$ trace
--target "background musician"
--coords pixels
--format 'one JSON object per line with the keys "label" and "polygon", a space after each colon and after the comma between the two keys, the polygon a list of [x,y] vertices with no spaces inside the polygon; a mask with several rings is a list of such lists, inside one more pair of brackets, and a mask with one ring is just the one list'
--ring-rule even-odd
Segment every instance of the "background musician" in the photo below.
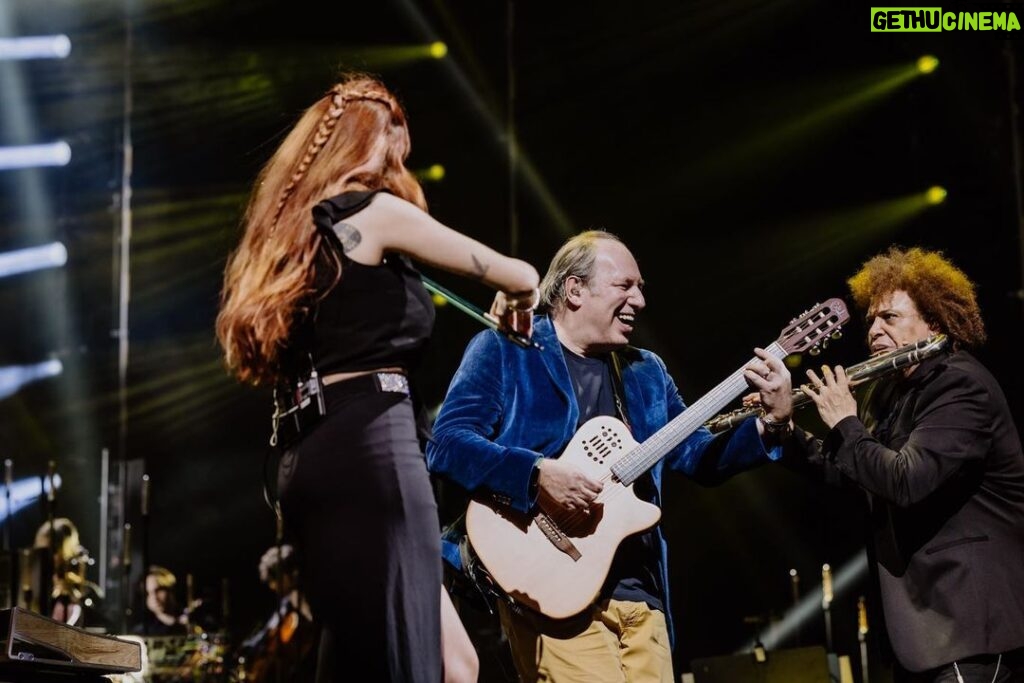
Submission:
{"label": "background musician", "polygon": [[314,680],[316,667],[316,645],[319,632],[313,624],[310,608],[300,591],[298,569],[293,547],[288,544],[270,547],[260,559],[259,572],[261,582],[277,596],[277,606],[264,625],[241,644],[240,653],[245,659],[246,681],[301,681]]}
{"label": "background musician", "polygon": [[855,304],[866,313],[871,354],[882,354],[942,332],[952,340],[952,349],[870,384],[859,409],[843,367],[807,371],[810,384],[804,386],[829,432],[822,439],[796,428],[791,452],[800,461],[833,472],[864,490],[868,504],[871,542],[867,546],[880,591],[887,634],[897,661],[895,681],[987,683],[1024,680],[1024,514],[1024,460],[1021,443],[1003,393],[995,378],[966,350],[984,343],[985,332],[972,281],[939,252],[895,247],[871,259],[848,281]]}
{"label": "background musician", "polygon": [[[651,352],[627,346],[644,305],[643,282],[636,260],[621,240],[606,232],[588,231],[569,239],[555,256],[541,284],[541,314],[534,321],[534,338],[544,346],[543,351],[521,349],[494,332],[482,332],[470,342],[434,426],[434,438],[427,450],[429,467],[472,492],[488,492],[522,513],[533,508],[590,511],[603,484],[557,458],[582,423],[599,415],[615,416],[630,426],[634,438],[641,442],[686,408],[661,359]],[[511,645],[514,663],[522,680],[673,681],[667,585],[666,545],[659,525],[628,538],[619,547],[607,581],[595,604],[576,618],[558,621],[499,603],[502,624]],[[766,420],[747,420],[734,430],[713,438],[704,428],[692,434],[633,485],[637,496],[659,505],[662,473],[664,466],[704,481],[718,481],[729,474],[781,456],[771,429],[789,425],[792,401],[789,372],[781,361],[759,349],[744,375],[759,392],[766,410]]]}
{"label": "background musician", "polygon": [[148,569],[144,581],[145,598],[143,620],[133,629],[136,634],[152,636],[187,635],[189,631],[189,619],[177,596],[177,579],[173,572],[166,568],[158,565],[151,565]]}
{"label": "background musician", "polygon": [[[95,617],[98,613],[97,609],[101,594],[101,589],[87,578],[87,568],[92,562],[88,552],[81,544],[78,530],[72,521],[65,517],[59,517],[41,524],[35,535],[33,546],[34,567],[30,572],[37,577],[49,566],[52,574],[49,590],[49,610],[51,618],[75,626],[86,626],[86,612]],[[89,623],[93,627],[99,624]]]}

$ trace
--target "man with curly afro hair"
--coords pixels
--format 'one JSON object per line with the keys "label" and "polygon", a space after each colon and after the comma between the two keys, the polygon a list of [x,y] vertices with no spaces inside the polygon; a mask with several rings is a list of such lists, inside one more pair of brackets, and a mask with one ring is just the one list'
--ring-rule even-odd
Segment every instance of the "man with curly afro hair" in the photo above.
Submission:
{"label": "man with curly afro hair", "polygon": [[829,471],[827,480],[849,482],[865,491],[869,509],[870,541],[867,546],[881,601],[887,636],[895,656],[894,681],[920,683],[995,683],[1024,680],[1024,453],[1007,401],[996,379],[968,350],[985,342],[985,332],[972,281],[940,252],[895,247],[868,260],[848,282],[856,307],[865,312],[870,352],[877,356],[941,333],[952,342],[945,351],[903,371],[871,381],[858,408],[844,368],[823,366],[820,374],[808,369],[806,390],[828,431],[822,440],[799,428],[794,430],[792,451],[804,462]]}

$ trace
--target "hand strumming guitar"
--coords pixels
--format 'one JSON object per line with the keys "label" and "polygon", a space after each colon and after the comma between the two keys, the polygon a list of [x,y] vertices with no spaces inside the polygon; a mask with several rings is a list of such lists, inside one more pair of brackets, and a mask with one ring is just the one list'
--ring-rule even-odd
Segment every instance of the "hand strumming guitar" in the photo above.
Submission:
{"label": "hand strumming guitar", "polygon": [[589,508],[603,488],[602,482],[587,475],[578,469],[575,465],[552,459],[543,459],[537,464],[538,472],[537,483],[540,495],[541,508],[543,508],[552,503],[569,511],[584,510]]}

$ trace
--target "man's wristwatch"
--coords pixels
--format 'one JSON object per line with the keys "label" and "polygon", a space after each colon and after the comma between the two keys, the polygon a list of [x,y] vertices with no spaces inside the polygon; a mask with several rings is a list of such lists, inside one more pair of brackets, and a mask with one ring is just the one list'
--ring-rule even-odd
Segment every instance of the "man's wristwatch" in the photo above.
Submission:
{"label": "man's wristwatch", "polygon": [[789,436],[792,432],[791,420],[779,421],[773,420],[768,413],[762,413],[758,418],[762,424],[765,433],[780,437],[784,437]]}

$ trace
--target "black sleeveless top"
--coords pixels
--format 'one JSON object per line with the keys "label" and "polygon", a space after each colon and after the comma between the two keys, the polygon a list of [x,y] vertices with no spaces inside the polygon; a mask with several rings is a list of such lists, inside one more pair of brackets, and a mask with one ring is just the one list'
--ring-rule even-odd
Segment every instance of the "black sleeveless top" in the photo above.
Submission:
{"label": "black sleeveless top", "polygon": [[[339,281],[313,305],[311,325],[305,325],[305,334],[309,334],[314,363],[321,376],[333,373],[357,371],[396,366],[412,369],[417,364],[433,327],[435,312],[430,296],[423,285],[418,272],[406,256],[387,252],[381,265],[369,266],[353,261],[345,255],[334,226],[368,206],[377,192],[348,192],[321,202],[313,208],[313,218],[317,231],[324,237],[321,249],[334,250],[342,264],[342,273]],[[331,259],[322,254],[317,261],[317,283],[320,288],[329,287],[335,274]]]}

